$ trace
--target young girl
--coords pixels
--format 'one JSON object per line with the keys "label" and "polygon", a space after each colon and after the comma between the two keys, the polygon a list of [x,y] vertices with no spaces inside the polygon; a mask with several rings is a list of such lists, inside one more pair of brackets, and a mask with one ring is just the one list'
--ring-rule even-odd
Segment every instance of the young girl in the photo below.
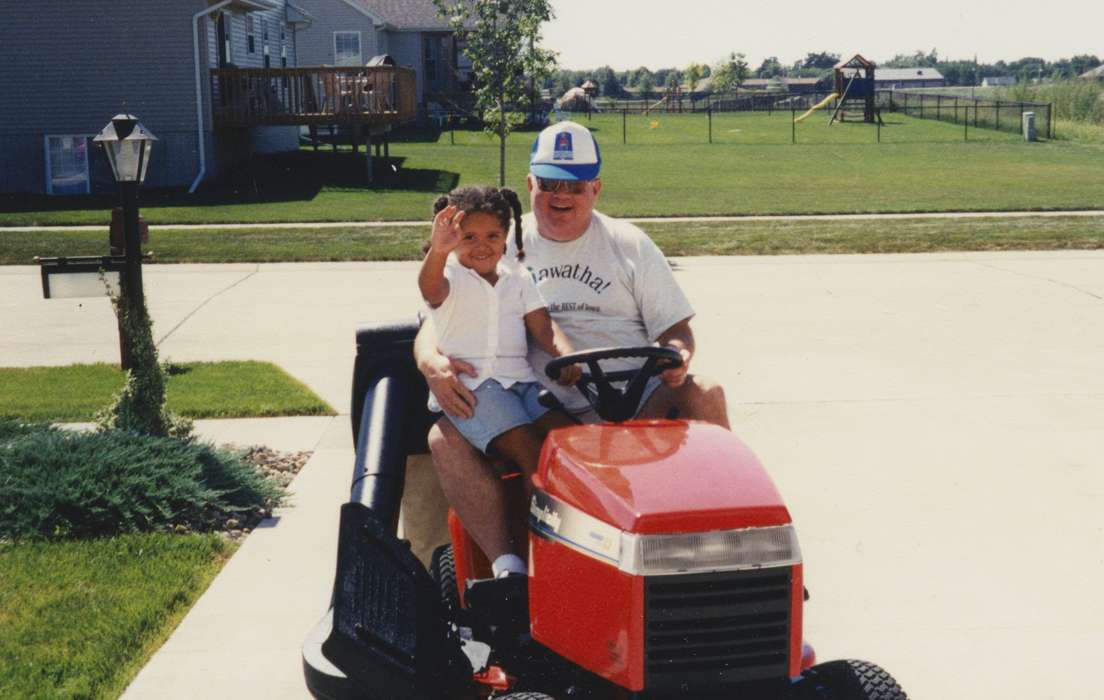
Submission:
{"label": "young girl", "polygon": [[[461,380],[477,397],[472,418],[447,417],[473,446],[489,455],[502,457],[518,465],[524,473],[527,495],[538,464],[542,442],[549,429],[574,424],[566,415],[541,406],[537,399],[541,388],[528,361],[527,333],[546,352],[555,357],[572,352],[568,342],[552,319],[529,272],[515,261],[503,260],[512,218],[519,260],[524,258],[521,240],[521,205],[516,192],[503,188],[472,186],[457,189],[435,201],[432,233],[419,275],[419,288],[429,307],[429,320],[434,324],[439,350],[446,356],[470,363],[478,376],[461,375]],[[493,562],[496,575],[510,571],[525,573],[524,561],[512,554]],[[575,382],[582,371],[575,365],[562,372],[558,382],[566,385]],[[440,411],[434,396],[430,395],[430,410]]]}

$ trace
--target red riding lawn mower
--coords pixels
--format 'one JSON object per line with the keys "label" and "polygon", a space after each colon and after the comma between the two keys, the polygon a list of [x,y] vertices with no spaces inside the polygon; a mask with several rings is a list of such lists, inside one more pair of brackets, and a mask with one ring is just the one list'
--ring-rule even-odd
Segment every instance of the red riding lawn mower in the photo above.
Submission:
{"label": "red riding lawn mower", "polygon": [[[648,378],[681,361],[677,352],[655,346],[580,352],[549,364],[550,376],[570,362],[588,367],[578,386],[606,422],[554,430],[546,440],[528,511],[529,576],[491,577],[488,563],[453,514],[449,519],[453,543],[436,551],[429,573],[396,534],[407,455],[425,450],[425,434],[433,419],[426,409],[427,386],[412,362],[413,324],[361,329],[353,386],[353,417],[357,454],[350,502],[342,506],[336,578],[331,608],[302,647],[307,688],[319,699],[417,700],[497,698],[519,700],[698,698],[805,700],[908,700],[891,675],[872,663],[849,660],[816,664],[813,648],[802,640],[802,611],[806,599],[801,554],[789,513],[758,459],[734,434],[712,425],[684,420],[630,420]],[[644,363],[638,371],[604,373],[599,362],[614,357],[639,357]],[[515,479],[521,508],[525,508],[521,479]]]}

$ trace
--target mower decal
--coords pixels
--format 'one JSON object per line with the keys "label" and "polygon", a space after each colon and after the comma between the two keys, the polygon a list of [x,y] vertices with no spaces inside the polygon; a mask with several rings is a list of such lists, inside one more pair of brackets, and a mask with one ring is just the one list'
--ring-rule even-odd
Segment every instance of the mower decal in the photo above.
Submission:
{"label": "mower decal", "polygon": [[531,502],[529,524],[534,533],[546,539],[558,542],[580,553],[616,566],[620,563],[622,533],[617,529],[541,491],[535,491]]}

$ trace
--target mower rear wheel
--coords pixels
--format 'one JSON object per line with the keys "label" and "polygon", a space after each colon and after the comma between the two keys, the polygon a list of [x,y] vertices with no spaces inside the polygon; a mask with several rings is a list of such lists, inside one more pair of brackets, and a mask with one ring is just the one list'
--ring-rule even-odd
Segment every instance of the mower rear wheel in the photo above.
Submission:
{"label": "mower rear wheel", "polygon": [[795,700],[907,700],[907,695],[890,674],[876,664],[858,660],[841,660],[819,664],[807,670],[794,688],[796,692],[789,696]]}
{"label": "mower rear wheel", "polygon": [[445,544],[435,549],[432,555],[430,572],[432,577],[437,583],[441,601],[448,609],[455,610],[459,609],[459,593],[453,549],[451,544]]}

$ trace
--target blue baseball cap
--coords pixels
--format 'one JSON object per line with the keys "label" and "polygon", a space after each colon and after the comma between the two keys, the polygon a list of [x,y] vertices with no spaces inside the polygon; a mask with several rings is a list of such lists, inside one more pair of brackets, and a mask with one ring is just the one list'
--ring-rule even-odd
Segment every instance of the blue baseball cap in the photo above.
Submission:
{"label": "blue baseball cap", "polygon": [[589,129],[575,122],[563,121],[550,126],[541,131],[532,146],[530,160],[530,173],[539,178],[566,180],[593,180],[598,177],[601,166],[601,158],[598,145]]}

